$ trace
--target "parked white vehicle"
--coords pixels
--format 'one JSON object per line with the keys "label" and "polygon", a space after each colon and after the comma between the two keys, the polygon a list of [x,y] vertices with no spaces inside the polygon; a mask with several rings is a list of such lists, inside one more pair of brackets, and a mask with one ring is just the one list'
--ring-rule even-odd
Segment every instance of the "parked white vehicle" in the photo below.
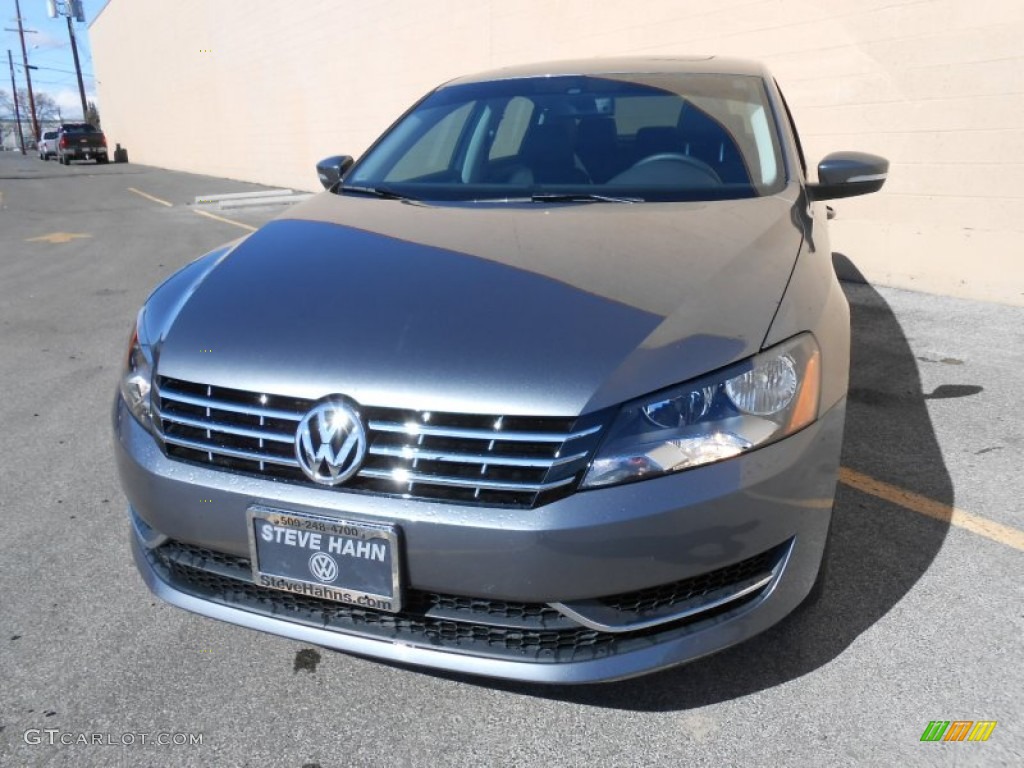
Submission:
{"label": "parked white vehicle", "polygon": [[45,131],[39,140],[37,146],[39,158],[43,160],[48,160],[56,154],[58,131]]}

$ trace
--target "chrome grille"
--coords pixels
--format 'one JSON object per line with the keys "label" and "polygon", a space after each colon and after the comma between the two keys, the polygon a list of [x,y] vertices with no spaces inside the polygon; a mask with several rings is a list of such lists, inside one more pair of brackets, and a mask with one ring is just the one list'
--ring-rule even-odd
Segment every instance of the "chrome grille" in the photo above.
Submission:
{"label": "chrome grille", "polygon": [[[601,433],[600,414],[587,419],[460,414],[363,407],[359,409],[367,428],[368,452],[360,472],[337,490],[383,493],[408,497],[531,508],[571,494],[591,458]],[[161,438],[169,457],[292,482],[309,483],[295,456],[296,426],[315,401],[225,388],[160,377],[153,398]]]}

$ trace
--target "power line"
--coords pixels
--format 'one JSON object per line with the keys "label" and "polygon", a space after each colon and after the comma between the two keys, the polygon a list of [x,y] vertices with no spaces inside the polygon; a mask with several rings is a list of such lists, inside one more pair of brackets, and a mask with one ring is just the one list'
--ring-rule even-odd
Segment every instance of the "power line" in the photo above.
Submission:
{"label": "power line", "polygon": [[69,81],[50,81],[37,78],[33,80],[33,84],[56,85],[64,85]]}
{"label": "power line", "polygon": [[[75,75],[75,71],[36,65],[32,65],[33,69],[43,70]],[[82,74],[94,80],[94,74],[83,71]],[[15,64],[16,69],[24,70],[23,69],[22,65]]]}
{"label": "power line", "polygon": [[50,80],[41,80],[37,78],[33,80],[33,84],[41,84],[71,90],[73,87],[73,81],[67,80],[56,81]]}

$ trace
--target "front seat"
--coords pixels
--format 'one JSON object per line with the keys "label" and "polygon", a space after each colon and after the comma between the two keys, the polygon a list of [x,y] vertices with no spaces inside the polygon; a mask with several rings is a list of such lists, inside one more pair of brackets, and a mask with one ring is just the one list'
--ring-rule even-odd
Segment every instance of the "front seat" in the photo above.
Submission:
{"label": "front seat", "polygon": [[[553,122],[534,126],[524,139],[521,155],[521,159],[532,175],[532,182],[544,184],[586,184],[591,182],[588,174],[578,166],[574,150],[574,144],[569,125],[565,123]],[[526,180],[518,173],[511,183],[522,183]]]}
{"label": "front seat", "polygon": [[636,133],[634,148],[634,161],[639,161],[654,155],[669,153],[684,154],[682,141],[678,131],[670,126],[648,126],[639,129]]}
{"label": "front seat", "polygon": [[740,151],[730,132],[718,121],[707,113],[687,101],[678,120],[678,132],[683,143],[683,150],[685,154],[702,161],[712,167],[724,183],[750,184],[751,179]]}
{"label": "front seat", "polygon": [[616,125],[613,118],[606,116],[589,116],[581,119],[579,123],[576,144],[576,152],[594,182],[602,184],[622,169],[618,156],[619,152]]}

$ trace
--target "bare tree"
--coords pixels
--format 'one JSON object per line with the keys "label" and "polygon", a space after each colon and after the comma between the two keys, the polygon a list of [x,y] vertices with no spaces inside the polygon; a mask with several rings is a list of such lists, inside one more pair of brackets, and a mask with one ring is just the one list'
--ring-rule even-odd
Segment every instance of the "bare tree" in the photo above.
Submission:
{"label": "bare tree", "polygon": [[[36,111],[36,118],[40,123],[47,122],[56,122],[60,120],[59,112],[59,108],[55,100],[45,92],[35,91],[34,96]],[[18,88],[18,101],[22,105],[23,115],[30,119],[27,115],[27,106],[29,103],[27,90]]]}
{"label": "bare tree", "polygon": [[97,129],[102,130],[100,120],[101,120],[99,112],[95,102],[89,101],[86,116],[86,121],[96,127]]}
{"label": "bare tree", "polygon": [[35,93],[35,100],[37,119],[41,122],[55,122],[60,120],[60,110],[55,100],[47,94],[42,92]]}

